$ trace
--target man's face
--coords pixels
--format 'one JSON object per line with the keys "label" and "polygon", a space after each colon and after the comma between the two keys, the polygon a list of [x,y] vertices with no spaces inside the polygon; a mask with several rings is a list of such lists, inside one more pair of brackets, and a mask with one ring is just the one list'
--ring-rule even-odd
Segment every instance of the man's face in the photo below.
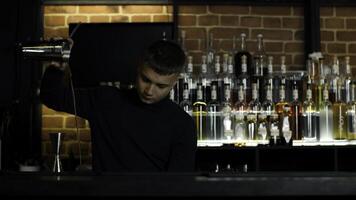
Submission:
{"label": "man's face", "polygon": [[178,78],[178,74],[165,75],[161,75],[155,72],[154,70],[147,66],[141,66],[138,70],[138,74],[137,81],[136,85],[139,96],[142,102],[149,104],[155,103],[158,102],[167,96],[172,88],[176,82]]}

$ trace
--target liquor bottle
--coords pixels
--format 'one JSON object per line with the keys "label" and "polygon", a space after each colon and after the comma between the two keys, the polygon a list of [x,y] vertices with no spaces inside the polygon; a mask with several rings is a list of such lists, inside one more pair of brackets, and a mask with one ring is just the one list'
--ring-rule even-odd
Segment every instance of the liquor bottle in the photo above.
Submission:
{"label": "liquor bottle", "polygon": [[236,102],[237,94],[236,95],[237,91],[236,82],[237,82],[236,77],[234,73],[234,68],[233,57],[230,55],[229,54],[228,61],[228,67],[227,76],[224,81],[224,83],[226,83],[230,84],[231,90],[231,100],[232,102]]}
{"label": "liquor bottle", "polygon": [[258,120],[257,118],[259,113],[261,109],[261,105],[259,101],[258,96],[257,86],[254,82],[252,85],[252,99],[249,104],[249,111],[247,115],[247,121],[248,135],[248,139],[251,140],[256,140],[257,138],[257,128],[258,128],[257,124]]}
{"label": "liquor bottle", "polygon": [[247,72],[247,57],[246,55],[242,55],[241,58],[241,74],[237,77],[238,81],[238,84],[242,85],[245,92],[245,98],[246,102],[250,102],[251,100],[251,81],[250,77]]}
{"label": "liquor bottle", "polygon": [[276,91],[275,86],[275,82],[273,72],[273,56],[268,56],[268,63],[267,67],[268,69],[267,74],[264,75],[263,82],[263,88],[264,88],[261,93],[260,100],[262,102],[266,99],[266,95],[267,89],[269,86],[272,93],[271,92],[272,101],[275,102],[277,101],[278,91]]}
{"label": "liquor bottle", "polygon": [[211,87],[211,99],[207,107],[208,112],[207,115],[207,139],[212,140],[220,140],[221,138],[222,133],[221,126],[222,128],[221,121],[221,110],[220,105],[217,99],[217,87],[216,83],[213,83]]}
{"label": "liquor bottle", "polygon": [[312,95],[311,80],[309,80],[307,84],[306,97],[306,98],[303,104],[302,121],[301,119],[302,123],[303,141],[308,142],[316,142],[316,138],[317,134],[320,131],[318,130],[319,124],[319,117],[315,112],[315,103],[313,102]]}
{"label": "liquor bottle", "polygon": [[[262,110],[263,116],[262,113],[259,117],[259,123],[263,123],[262,127],[266,129],[266,135],[262,135],[265,137],[262,139],[266,139],[270,137],[270,119],[272,114],[274,114],[275,110],[275,106],[272,97],[272,90],[270,86],[268,84],[267,89],[266,99],[262,104]],[[259,131],[260,135],[261,133],[264,134],[260,129]],[[261,128],[261,125],[260,126]]]}
{"label": "liquor bottle", "polygon": [[205,140],[207,139],[206,128],[206,123],[207,109],[206,107],[207,105],[203,98],[203,93],[202,86],[199,82],[197,85],[197,100],[194,102],[193,107],[193,118],[195,122],[197,134],[197,139],[200,140]]}
{"label": "liquor bottle", "polygon": [[209,69],[213,69],[214,67],[215,49],[214,51],[213,44],[213,33],[211,33],[210,32],[209,37],[207,40],[207,64]]}
{"label": "liquor bottle", "polygon": [[[285,100],[285,85],[282,84],[280,87],[279,94],[279,100],[276,104],[276,109],[275,109],[279,119],[280,123],[279,122],[280,137],[283,137],[283,131],[286,131],[286,126],[285,128],[287,121],[286,123],[285,118],[289,120],[290,112],[290,107],[289,103]],[[288,125],[289,127],[289,123],[288,121]],[[290,130],[290,127],[289,128]]]}
{"label": "liquor bottle", "polygon": [[301,122],[302,108],[301,102],[299,100],[299,95],[298,86],[296,81],[294,81],[293,88],[293,100],[291,103],[291,122],[290,122],[292,133],[292,139],[295,140],[301,140],[302,138]]}
{"label": "liquor bottle", "polygon": [[322,142],[328,142],[333,141],[333,114],[332,105],[330,101],[329,100],[329,93],[328,84],[325,84],[323,87],[323,100],[319,107],[320,119],[320,137],[319,141]]}
{"label": "liquor bottle", "polygon": [[207,61],[207,57],[206,55],[202,55],[201,60],[200,70],[199,77],[199,83],[203,84],[202,85],[203,91],[203,98],[207,101],[211,100],[210,99],[210,90],[211,80],[208,71]]}
{"label": "liquor bottle", "polygon": [[263,92],[265,89],[263,85],[263,76],[267,74],[267,56],[264,47],[263,39],[263,35],[262,34],[258,34],[257,36],[258,40],[257,50],[253,56],[254,66],[253,80],[256,84],[257,82],[257,86],[259,93],[259,98],[262,99],[261,97],[263,97]]}
{"label": "liquor bottle", "polygon": [[221,71],[220,57],[219,55],[215,55],[214,66],[212,82],[215,82],[217,85],[217,97],[219,102],[221,102],[223,94],[223,81]]}
{"label": "liquor bottle", "polygon": [[[282,55],[280,58],[280,63],[281,61],[280,68],[280,74],[278,78],[279,79],[275,78],[275,91],[278,93],[280,89],[280,85],[285,85],[286,101],[291,102],[293,99],[293,94],[292,88],[293,90],[293,85],[291,84],[291,80],[288,80],[288,78],[286,68],[286,56]],[[273,100],[275,101],[274,102],[278,101],[279,94],[275,94],[277,95],[272,95],[277,98]]]}
{"label": "liquor bottle", "polygon": [[356,140],[356,94],[355,96],[356,83],[354,82],[351,83],[350,94],[350,100],[347,106],[347,131],[348,139],[351,140]]}
{"label": "liquor bottle", "polygon": [[351,90],[352,76],[350,62],[350,58],[349,56],[345,56],[345,73],[342,79],[343,79],[343,84],[342,93],[343,93],[342,97],[345,103],[349,103],[351,100]]}
{"label": "liquor bottle", "polygon": [[247,131],[246,126],[246,120],[245,120],[248,109],[248,106],[245,99],[245,92],[243,88],[244,87],[243,85],[239,85],[238,88],[238,99],[234,105],[233,110],[233,111],[235,118],[235,123],[234,134],[237,140],[244,140],[248,139]]}
{"label": "liquor bottle", "polygon": [[237,52],[234,57],[235,65],[235,73],[237,77],[242,73],[242,68],[241,63],[242,56],[245,56],[246,58],[246,71],[249,76],[250,76],[253,74],[252,65],[252,57],[248,50],[247,51],[246,40],[246,35],[245,33],[241,33],[240,38],[241,42],[240,44],[240,48]]}
{"label": "liquor bottle", "polygon": [[333,56],[332,70],[330,76],[329,74],[328,80],[330,87],[329,98],[332,103],[335,103],[336,99],[337,87],[339,80],[340,76],[339,75],[339,61],[337,57],[338,56]]}
{"label": "liquor bottle", "polygon": [[333,131],[334,137],[332,137],[336,140],[346,140],[347,138],[347,126],[346,109],[346,105],[344,101],[342,100],[341,95],[341,80],[338,80],[336,84],[336,88],[337,88],[336,92],[335,101],[333,105]]}
{"label": "liquor bottle", "polygon": [[223,132],[223,136],[225,140],[229,143],[234,139],[234,135],[233,126],[234,128],[232,111],[231,98],[231,92],[230,85],[228,84],[224,84],[224,98],[222,102],[222,116]]}
{"label": "liquor bottle", "polygon": [[267,66],[266,64],[267,60],[267,56],[264,47],[263,39],[263,35],[262,34],[258,34],[257,37],[257,43],[258,43],[256,52],[253,56],[254,62],[254,75],[261,76],[262,76],[267,73]]}

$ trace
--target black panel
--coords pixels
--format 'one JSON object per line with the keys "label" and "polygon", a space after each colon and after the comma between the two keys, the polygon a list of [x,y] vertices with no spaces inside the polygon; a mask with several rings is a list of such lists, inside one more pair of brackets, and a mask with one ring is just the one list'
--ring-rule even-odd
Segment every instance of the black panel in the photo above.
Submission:
{"label": "black panel", "polygon": [[[140,59],[143,55],[145,49],[153,42],[157,40],[161,40],[165,31],[167,39],[173,39],[173,23],[91,23],[89,24],[81,24],[73,36],[74,44],[72,49],[69,63],[72,71],[74,85],[81,87],[97,86],[101,82],[108,82],[119,81],[125,84],[134,83],[136,76],[136,70]],[[78,25],[76,24],[70,24],[70,33]]]}

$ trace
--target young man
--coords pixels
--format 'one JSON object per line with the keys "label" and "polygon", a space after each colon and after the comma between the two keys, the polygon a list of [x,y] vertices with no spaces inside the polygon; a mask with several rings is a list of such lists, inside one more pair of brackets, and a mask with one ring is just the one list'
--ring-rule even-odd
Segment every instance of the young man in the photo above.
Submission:
{"label": "young man", "polygon": [[[167,97],[170,91],[176,82],[185,62],[185,56],[183,51],[176,43],[162,40],[154,43],[149,47],[142,63],[138,69],[136,88],[129,90],[120,90],[114,87],[106,86],[90,89],[74,89],[77,114],[81,117],[87,119],[90,123],[92,142],[92,158],[93,170],[99,172],[188,172],[194,170],[196,145],[196,135],[194,123],[191,117]],[[74,113],[73,99],[72,92],[68,84],[63,84],[64,72],[54,65],[47,68],[43,77],[41,87],[41,98],[44,104],[53,109],[70,113]]]}

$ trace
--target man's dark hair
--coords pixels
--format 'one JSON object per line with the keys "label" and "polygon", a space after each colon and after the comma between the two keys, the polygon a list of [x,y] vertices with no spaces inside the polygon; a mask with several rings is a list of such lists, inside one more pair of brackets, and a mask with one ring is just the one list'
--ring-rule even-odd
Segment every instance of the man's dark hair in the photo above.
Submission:
{"label": "man's dark hair", "polygon": [[181,47],[176,43],[172,41],[164,40],[159,40],[150,45],[146,52],[144,56],[144,65],[145,65],[151,68],[156,72],[161,75],[168,75],[182,72],[185,61],[185,54]]}

